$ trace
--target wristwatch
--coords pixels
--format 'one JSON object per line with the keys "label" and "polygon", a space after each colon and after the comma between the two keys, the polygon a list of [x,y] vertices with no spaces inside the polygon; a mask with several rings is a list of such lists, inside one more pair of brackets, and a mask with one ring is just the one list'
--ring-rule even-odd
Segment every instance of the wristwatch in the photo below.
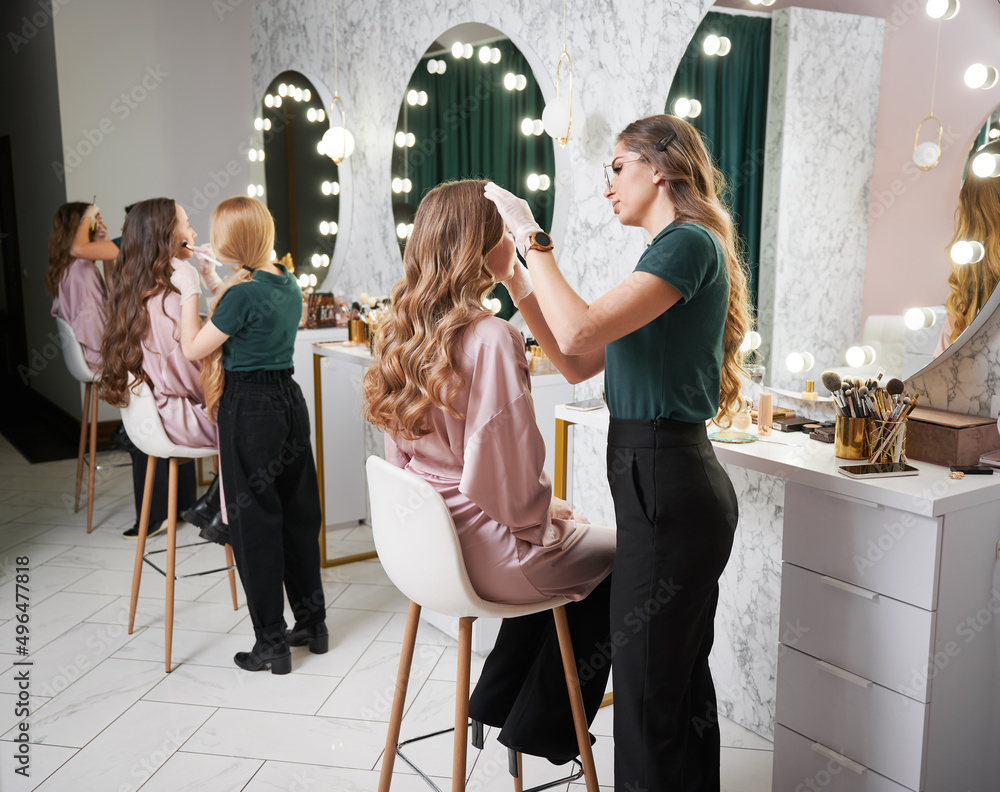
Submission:
{"label": "wristwatch", "polygon": [[546,233],[542,231],[536,231],[528,235],[528,250],[551,251],[554,246],[550,236]]}

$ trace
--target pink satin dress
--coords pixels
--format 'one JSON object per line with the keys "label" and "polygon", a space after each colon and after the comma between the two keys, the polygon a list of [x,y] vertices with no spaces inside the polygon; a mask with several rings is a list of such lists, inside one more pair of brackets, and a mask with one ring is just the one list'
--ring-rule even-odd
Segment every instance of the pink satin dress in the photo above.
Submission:
{"label": "pink satin dress", "polygon": [[428,417],[430,433],[412,442],[387,433],[384,440],[387,460],[424,478],[442,495],[454,519],[471,583],[482,598],[499,603],[524,604],[559,596],[580,601],[611,572],[616,540],[614,528],[549,517],[552,488],[543,468],[546,448],[536,423],[530,389],[530,377],[521,336],[509,323],[492,316],[472,324],[463,337],[459,366],[464,379],[464,389],[453,394],[452,404],[465,418],[456,418],[436,408]]}
{"label": "pink satin dress", "polygon": [[101,344],[106,322],[106,309],[107,289],[102,275],[94,262],[86,259],[75,259],[64,275],[58,287],[58,293],[52,304],[51,315],[65,320],[70,324],[82,349],[85,360],[92,371],[96,371],[101,359]]}

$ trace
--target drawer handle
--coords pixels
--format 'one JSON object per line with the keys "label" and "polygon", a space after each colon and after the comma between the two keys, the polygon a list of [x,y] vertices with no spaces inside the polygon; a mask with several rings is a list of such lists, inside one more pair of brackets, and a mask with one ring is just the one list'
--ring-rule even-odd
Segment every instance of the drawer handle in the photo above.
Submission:
{"label": "drawer handle", "polygon": [[834,492],[824,491],[824,494],[830,497],[839,499],[878,510],[884,509],[882,505],[862,499]]}
{"label": "drawer handle", "polygon": [[821,670],[823,670],[832,675],[865,689],[869,689],[873,687],[873,682],[865,678],[847,671],[839,667],[818,659],[817,664]]}
{"label": "drawer handle", "polygon": [[866,775],[868,768],[831,749],[826,746],[819,743],[812,743],[812,750],[833,761],[847,768],[860,776]]}
{"label": "drawer handle", "polygon": [[853,585],[832,577],[822,575],[821,580],[827,585],[864,598],[874,602],[879,602],[879,594],[863,588]]}

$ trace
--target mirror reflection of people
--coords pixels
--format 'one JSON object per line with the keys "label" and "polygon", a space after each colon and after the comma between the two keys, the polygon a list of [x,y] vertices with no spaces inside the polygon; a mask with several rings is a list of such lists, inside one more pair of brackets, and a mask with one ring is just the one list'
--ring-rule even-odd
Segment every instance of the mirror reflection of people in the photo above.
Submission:
{"label": "mirror reflection of people", "polygon": [[[384,431],[386,460],[422,477],[441,494],[453,517],[470,580],[477,593],[489,602],[524,604],[561,596],[573,600],[566,610],[581,671],[581,687],[588,724],[595,717],[605,690],[610,658],[600,648],[610,646],[608,600],[615,539],[613,528],[591,525],[566,502],[555,497],[543,467],[546,449],[535,419],[523,339],[518,331],[483,306],[483,299],[498,281],[510,279],[515,262],[514,245],[495,206],[483,197],[484,181],[462,181],[438,185],[421,200],[403,258],[404,276],[392,289],[390,314],[379,325],[372,364],[364,378],[364,409],[367,420]],[[579,754],[552,613],[505,620],[469,702],[469,718],[501,729],[498,740],[510,749],[544,757],[560,765]]]}
{"label": "mirror reflection of people", "polygon": [[[187,262],[176,262],[172,282],[181,292],[182,312],[181,336],[185,356],[192,361],[204,359],[203,381],[209,413],[216,413],[220,446],[220,465],[229,532],[256,639],[251,651],[235,653],[234,663],[247,671],[291,672],[290,646],[308,645],[313,653],[326,653],[329,641],[320,568],[319,535],[322,525],[318,480],[312,451],[308,410],[298,384],[292,379],[294,347],[301,315],[302,295],[296,279],[279,263],[271,260],[275,230],[270,211],[255,198],[235,197],[222,201],[211,215],[211,249],[216,259],[233,264],[235,275],[217,292],[210,317],[202,328],[198,315],[199,273]],[[284,617],[285,592],[296,623],[289,633]]]}
{"label": "mirror reflection of people", "polygon": [[[974,174],[970,167],[960,191],[955,216],[955,232],[945,251],[952,268],[948,280],[950,290],[946,302],[946,318],[934,356],[941,354],[969,325],[989,298],[1000,279],[1000,178],[983,178]],[[985,256],[980,262],[964,264],[955,264],[947,253],[955,243],[962,240],[981,242],[985,247]],[[1000,154],[1000,140],[981,148],[975,153],[988,152]]]}
{"label": "mirror reflection of people", "polygon": [[106,319],[107,286],[95,261],[114,261],[119,249],[110,241],[98,207],[80,202],[71,202],[60,207],[53,219],[53,226],[49,239],[49,265],[46,275],[45,290],[53,299],[51,315],[62,318],[70,324],[81,347],[86,361],[91,370],[96,370],[100,363],[100,350]]}
{"label": "mirror reflection of people", "polygon": [[621,225],[643,227],[653,239],[629,277],[589,304],[572,289],[558,269],[547,235],[542,234],[526,203],[491,183],[485,193],[496,203],[527,261],[506,284],[530,328],[561,372],[576,381],[605,371],[605,388],[610,415],[607,462],[617,521],[617,545],[612,586],[611,630],[629,636],[614,654],[615,790],[720,790],[720,739],[715,691],[708,661],[713,642],[719,580],[730,555],[738,513],[736,494],[707,437],[706,420],[727,427],[739,406],[743,373],[739,347],[749,326],[745,270],[736,246],[732,218],[720,199],[722,180],[696,128],[673,116],[659,115],[634,121],[618,135],[604,193]]}
{"label": "mirror reflection of people", "polygon": [[[177,445],[198,448],[214,448],[218,446],[216,430],[208,416],[199,379],[200,364],[185,359],[180,346],[181,295],[170,283],[175,261],[193,255],[183,242],[193,246],[196,235],[182,206],[165,197],[136,202],[126,215],[122,233],[122,246],[116,265],[108,303],[108,321],[103,339],[99,389],[100,397],[113,406],[124,407],[130,402],[129,375],[144,381],[152,391],[166,436]],[[180,465],[178,476],[178,513],[182,513],[195,502],[196,484],[193,464]],[[165,530],[165,495],[157,491],[154,478],[153,504],[164,512],[150,514],[148,537]],[[126,538],[138,537],[138,523],[123,533]],[[212,515],[215,526],[222,526],[222,517]],[[133,470],[134,478],[146,472]]]}

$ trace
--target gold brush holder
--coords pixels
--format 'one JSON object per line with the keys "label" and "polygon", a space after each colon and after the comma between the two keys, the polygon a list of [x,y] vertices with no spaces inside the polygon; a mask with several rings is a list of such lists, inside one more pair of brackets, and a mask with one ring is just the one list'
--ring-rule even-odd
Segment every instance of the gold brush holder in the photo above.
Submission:
{"label": "gold brush holder", "polygon": [[874,464],[906,464],[905,446],[907,421],[905,417],[901,419],[889,420],[869,419],[869,430],[868,434],[869,450],[869,463]]}
{"label": "gold brush holder", "polygon": [[368,327],[367,323],[360,319],[350,319],[348,327],[348,338],[349,342],[360,344],[368,344]]}
{"label": "gold brush holder", "polygon": [[864,418],[844,416],[837,416],[835,423],[834,452],[836,458],[859,460],[868,458],[868,419]]}

